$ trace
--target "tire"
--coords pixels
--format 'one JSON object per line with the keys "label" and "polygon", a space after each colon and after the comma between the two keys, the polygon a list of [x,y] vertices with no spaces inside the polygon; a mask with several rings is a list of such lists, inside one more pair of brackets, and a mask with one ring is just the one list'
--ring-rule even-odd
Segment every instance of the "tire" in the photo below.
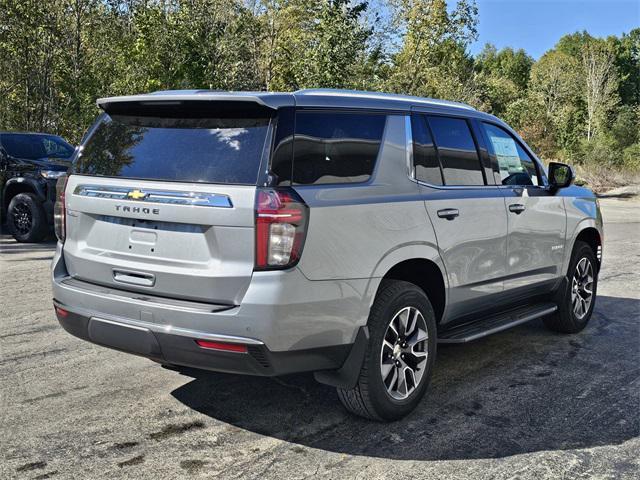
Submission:
{"label": "tire", "polygon": [[[585,328],[591,317],[595,305],[597,290],[597,262],[594,252],[588,244],[578,240],[574,247],[566,279],[561,290],[557,293],[558,312],[544,319],[545,326],[552,331],[563,333],[577,333]],[[591,273],[589,282],[589,275],[584,276],[579,280],[581,268]],[[591,290],[589,300],[585,300],[589,289]]]}
{"label": "tire", "polygon": [[[339,399],[347,410],[359,416],[378,421],[392,421],[400,419],[415,409],[424,395],[431,377],[436,354],[437,335],[434,310],[428,298],[422,290],[413,284],[402,281],[383,281],[370,312],[368,323],[370,337],[362,367],[355,387],[351,389],[337,388]],[[415,315],[415,310],[421,314],[422,322],[419,316],[415,316],[415,327],[411,331],[412,319],[407,320],[405,332],[409,331],[406,342],[402,343],[402,335],[395,336],[395,331],[400,331],[402,327],[399,322],[404,318]],[[401,387],[399,370],[405,375],[404,391]],[[406,368],[412,369],[411,364],[415,369],[415,373],[407,372]],[[418,355],[426,353],[423,360],[418,360]],[[389,346],[398,344],[393,351]],[[411,389],[412,377],[416,381]],[[387,372],[385,384],[383,371]],[[385,336],[388,343],[383,347]],[[399,387],[394,392],[393,384]],[[426,333],[426,340],[422,331]]]}
{"label": "tire", "polygon": [[10,232],[16,241],[24,243],[34,243],[42,241],[46,236],[48,232],[48,227],[45,210],[42,204],[33,193],[20,193],[13,197],[9,205],[7,212],[7,224]]}

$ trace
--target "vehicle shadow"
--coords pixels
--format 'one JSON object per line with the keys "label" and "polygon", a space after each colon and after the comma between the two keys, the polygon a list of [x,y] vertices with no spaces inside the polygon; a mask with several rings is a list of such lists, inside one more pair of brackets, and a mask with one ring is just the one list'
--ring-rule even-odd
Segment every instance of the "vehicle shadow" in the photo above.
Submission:
{"label": "vehicle shadow", "polygon": [[212,373],[189,370],[181,372],[194,378],[171,394],[183,404],[210,417],[249,431],[309,447],[347,454],[410,460],[439,460],[495,458],[536,451],[583,448],[620,443],[639,435],[640,328],[640,300],[599,296],[594,316],[588,328],[576,335],[564,335],[548,332],[539,320],[464,346],[440,346],[433,379],[426,396],[417,410],[401,421],[388,424],[367,421],[347,414],[340,405],[333,389],[316,383],[311,375],[297,375],[273,379]]}
{"label": "vehicle shadow", "polygon": [[56,238],[50,236],[41,243],[20,243],[7,233],[6,234],[6,229],[1,231],[0,236],[0,255],[8,255],[33,252],[51,252],[55,250],[56,244]]}

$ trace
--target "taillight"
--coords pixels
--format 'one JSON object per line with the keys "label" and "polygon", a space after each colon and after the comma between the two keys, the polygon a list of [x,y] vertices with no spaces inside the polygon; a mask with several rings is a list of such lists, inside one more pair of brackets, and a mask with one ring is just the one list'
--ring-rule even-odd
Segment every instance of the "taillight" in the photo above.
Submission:
{"label": "taillight", "polygon": [[56,236],[60,242],[64,243],[66,236],[66,216],[65,197],[65,193],[68,177],[66,175],[57,179],[56,188],[56,199],[54,207],[54,228]]}
{"label": "taillight", "polygon": [[284,269],[295,265],[301,256],[305,238],[308,218],[308,208],[301,198],[292,189],[261,188],[257,190],[255,211],[256,219],[256,249],[255,270]]}

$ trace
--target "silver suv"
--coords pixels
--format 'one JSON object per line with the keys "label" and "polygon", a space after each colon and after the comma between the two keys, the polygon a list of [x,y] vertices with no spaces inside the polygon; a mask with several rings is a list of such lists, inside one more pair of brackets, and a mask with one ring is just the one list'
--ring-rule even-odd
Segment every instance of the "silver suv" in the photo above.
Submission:
{"label": "silver suv", "polygon": [[349,411],[368,418],[387,421],[400,418],[414,409],[426,391],[439,343],[464,343],[540,317],[551,330],[573,334],[584,328],[593,312],[603,239],[602,220],[596,199],[589,190],[572,185],[573,171],[566,165],[552,162],[547,171],[522,139],[506,123],[463,104],[397,95],[329,90],[308,90],[291,93],[232,93],[201,91],[173,91],[97,100],[103,113],[81,143],[68,177],[59,181],[55,223],[59,241],[53,264],[54,305],[58,320],[69,333],[98,344],[150,358],[162,364],[244,374],[269,376],[312,371],[318,381],[337,387],[339,398]]}

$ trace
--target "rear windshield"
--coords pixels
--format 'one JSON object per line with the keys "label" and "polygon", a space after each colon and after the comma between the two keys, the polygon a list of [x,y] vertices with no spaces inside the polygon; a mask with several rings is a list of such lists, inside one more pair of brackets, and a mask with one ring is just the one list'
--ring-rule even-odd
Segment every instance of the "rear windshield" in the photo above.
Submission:
{"label": "rear windshield", "polygon": [[138,117],[103,114],[96,128],[86,141],[74,167],[76,173],[100,176],[172,181],[235,184],[256,184],[261,158],[267,137],[270,119],[266,118],[197,118],[191,119]]}

